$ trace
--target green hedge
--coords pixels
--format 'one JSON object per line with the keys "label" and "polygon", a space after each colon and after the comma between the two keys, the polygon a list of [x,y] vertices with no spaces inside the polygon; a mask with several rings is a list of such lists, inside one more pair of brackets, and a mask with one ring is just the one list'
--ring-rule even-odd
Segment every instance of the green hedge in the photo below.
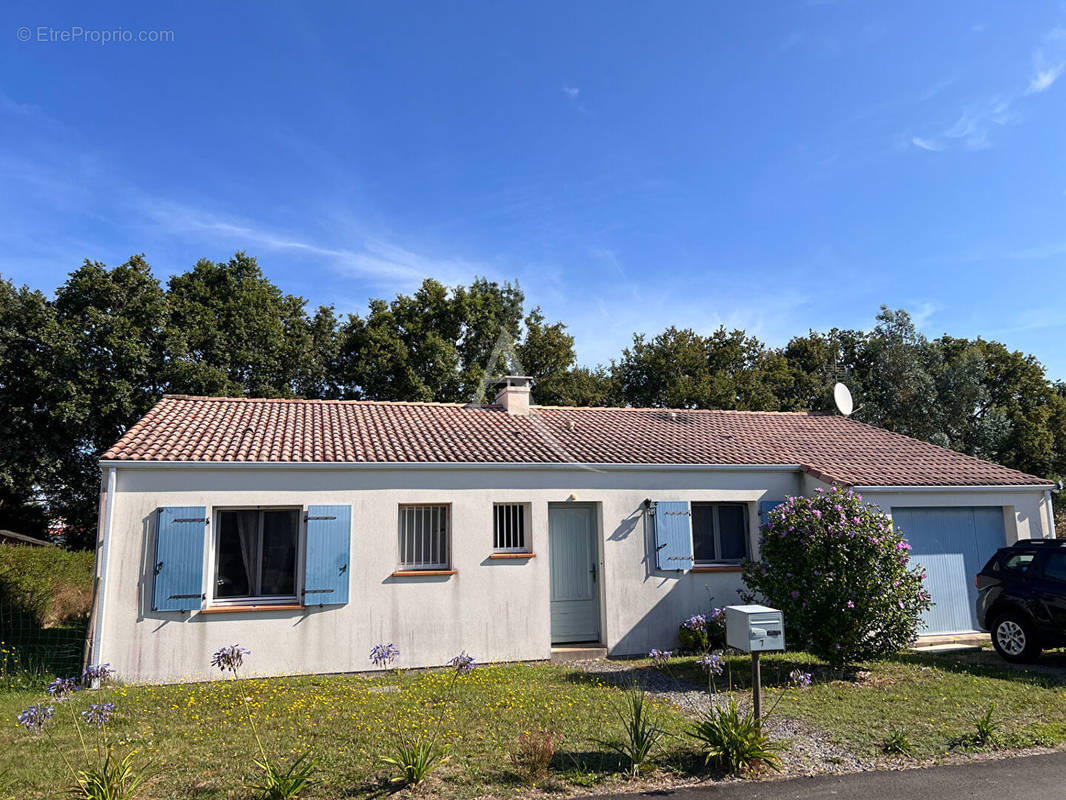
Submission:
{"label": "green hedge", "polygon": [[2,544],[0,548],[0,600],[9,614],[15,611],[30,614],[40,628],[57,627],[83,620],[90,612],[94,566],[94,553],[90,551],[71,551],[56,547],[42,547]]}

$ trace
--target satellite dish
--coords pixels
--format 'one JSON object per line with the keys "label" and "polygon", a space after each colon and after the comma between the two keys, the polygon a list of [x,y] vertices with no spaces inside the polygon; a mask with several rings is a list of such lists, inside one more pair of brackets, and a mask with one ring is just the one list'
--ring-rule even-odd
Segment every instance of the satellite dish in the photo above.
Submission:
{"label": "satellite dish", "polygon": [[848,388],[842,382],[838,382],[834,385],[833,392],[835,404],[839,412],[846,417],[851,415],[854,409],[853,398]]}

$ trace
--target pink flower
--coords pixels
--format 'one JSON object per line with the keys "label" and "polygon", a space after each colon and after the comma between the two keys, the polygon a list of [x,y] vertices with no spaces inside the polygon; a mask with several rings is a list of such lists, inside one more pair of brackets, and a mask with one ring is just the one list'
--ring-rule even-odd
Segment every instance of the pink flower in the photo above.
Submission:
{"label": "pink flower", "polygon": [[846,604],[848,608],[854,608],[854,602],[850,600]]}
{"label": "pink flower", "polygon": [[814,511],[813,509],[813,513],[816,518],[821,518],[822,515],[820,510],[815,509]]}

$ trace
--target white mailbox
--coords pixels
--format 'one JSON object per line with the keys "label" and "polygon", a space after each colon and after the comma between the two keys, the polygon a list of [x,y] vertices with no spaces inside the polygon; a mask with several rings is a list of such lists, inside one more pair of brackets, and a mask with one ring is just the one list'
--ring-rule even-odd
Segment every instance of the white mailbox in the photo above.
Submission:
{"label": "white mailbox", "polygon": [[726,606],[726,641],[727,645],[743,652],[757,652],[785,650],[783,615],[781,611],[760,605]]}

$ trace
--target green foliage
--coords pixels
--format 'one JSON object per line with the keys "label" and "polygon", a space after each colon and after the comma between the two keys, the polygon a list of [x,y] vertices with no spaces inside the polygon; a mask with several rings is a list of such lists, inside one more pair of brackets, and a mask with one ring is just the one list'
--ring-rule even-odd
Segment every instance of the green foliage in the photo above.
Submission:
{"label": "green foliage", "polygon": [[95,531],[99,485],[98,457],[164,393],[463,402],[482,398],[483,378],[520,369],[535,378],[534,401],[544,404],[779,410],[832,410],[831,384],[843,379],[857,398],[857,419],[1045,477],[1066,476],[1066,385],[1052,385],[1037,359],[984,339],[924,338],[904,311],[882,308],[872,331],[810,332],[775,350],[741,330],[720,329],[707,336],[673,326],[650,338],[641,334],[608,366],[578,366],[572,337],[563,323],[547,321],[539,308],[526,311],[519,286],[476,279],[468,286],[447,287],[429,278],[412,294],[370,301],[367,311],[341,320],[328,305],[309,312],[304,299],[283,292],[265,276],[254,258],[239,252],[226,262],[200,261],[162,286],[140,254],[113,268],[89,260],[72,272],[51,301],[44,293],[0,279],[0,409],[0,527],[41,536],[50,519],[64,518],[71,546],[90,548]]}
{"label": "green foliage", "polygon": [[902,728],[897,728],[890,731],[886,737],[882,745],[882,750],[885,754],[894,755],[910,756],[913,751],[913,745],[906,730]]}
{"label": "green foliage", "polygon": [[754,771],[763,766],[776,770],[780,770],[780,759],[776,752],[783,748],[762,731],[760,723],[751,709],[741,712],[738,699],[731,694],[725,705],[712,704],[709,710],[701,712],[699,719],[690,730],[690,735],[700,742],[707,765],[722,769],[731,774]]}
{"label": "green foliage", "polygon": [[84,551],[74,552],[55,547],[40,547],[21,545],[0,544],[0,601],[9,604],[31,616],[35,624],[41,627],[60,625],[86,616],[90,611],[94,561],[94,553]]}
{"label": "green foliage", "polygon": [[909,546],[884,513],[849,490],[838,488],[808,498],[792,497],[768,514],[760,541],[760,562],[746,562],[743,575],[752,600],[756,595],[783,612],[789,645],[805,648],[836,666],[887,656],[900,651],[917,637],[921,613],[931,605],[928,592],[923,588],[924,572],[909,566]]}
{"label": "green foliage", "polygon": [[759,341],[738,330],[727,332],[723,327],[706,338],[691,330],[671,327],[649,341],[644,335],[635,335],[632,347],[624,350],[618,362],[612,365],[611,373],[622,402],[636,406],[684,408],[712,408],[754,410],[773,410],[778,408],[790,382],[786,363],[781,355],[770,351]]}
{"label": "green foliage", "polygon": [[555,753],[555,749],[561,737],[549,729],[523,733],[519,738],[516,751],[511,753],[511,761],[515,769],[527,785],[534,785],[548,777],[550,765]]}
{"label": "green foliage", "polygon": [[703,653],[724,648],[726,644],[726,627],[724,610],[720,608],[712,608],[708,613],[694,615],[683,621],[679,626],[678,638],[681,649],[686,652],[693,653]]}
{"label": "green foliage", "polygon": [[305,751],[285,767],[267,760],[255,760],[255,764],[263,771],[264,775],[259,783],[250,784],[247,788],[257,792],[261,800],[291,800],[298,798],[311,782],[316,765],[309,757],[309,751]]}
{"label": "green foliage", "polygon": [[974,713],[971,717],[975,731],[966,738],[966,745],[974,747],[996,747],[1002,742],[1000,722],[994,717],[995,705],[991,704],[983,714]]}
{"label": "green foliage", "polygon": [[395,769],[398,773],[391,778],[391,782],[411,786],[417,786],[434,770],[448,761],[445,748],[437,743],[435,737],[424,735],[409,737],[402,735],[393,743],[391,752],[380,759],[383,764]]}
{"label": "green foliage", "polygon": [[623,701],[615,711],[623,731],[622,738],[603,740],[603,744],[621,755],[629,762],[631,775],[635,777],[646,767],[654,750],[665,733],[661,720],[644,690],[639,688],[630,688],[625,692]]}
{"label": "green foliage", "polygon": [[134,765],[135,751],[130,751],[121,759],[116,758],[111,748],[107,747],[101,764],[91,765],[75,772],[75,785],[70,794],[85,800],[132,800],[137,797],[148,775],[143,768]]}

